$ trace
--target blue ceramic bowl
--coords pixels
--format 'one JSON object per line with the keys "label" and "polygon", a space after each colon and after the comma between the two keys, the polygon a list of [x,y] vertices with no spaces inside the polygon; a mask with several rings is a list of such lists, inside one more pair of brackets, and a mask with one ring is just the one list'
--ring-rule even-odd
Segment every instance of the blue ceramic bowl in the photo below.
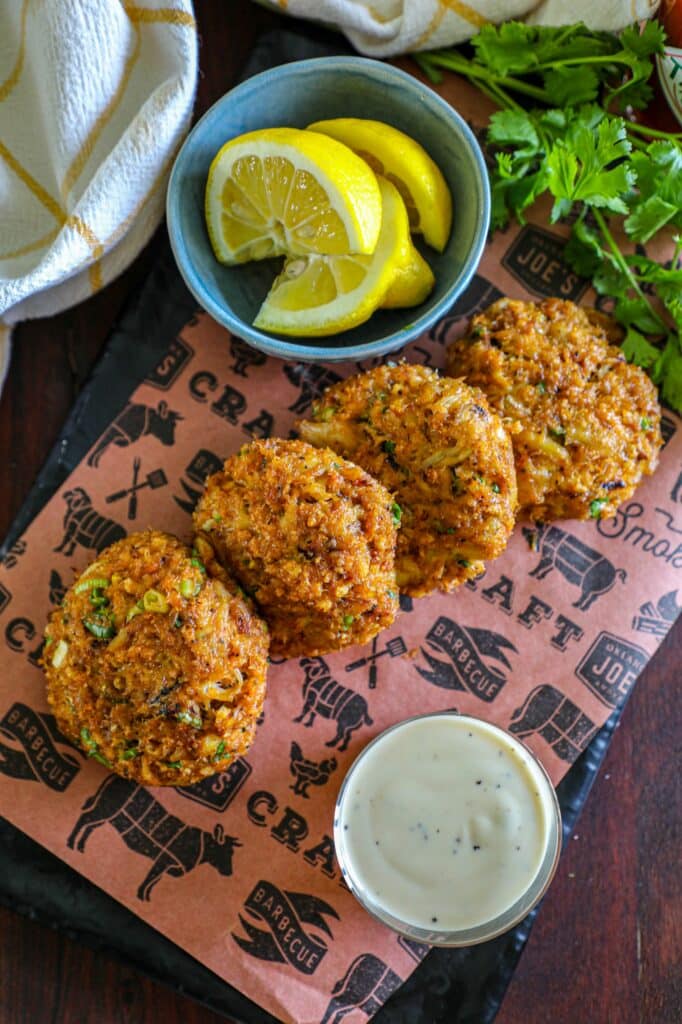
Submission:
{"label": "blue ceramic bowl", "polygon": [[[444,100],[411,76],[387,64],[359,57],[339,57],[308,60],[282,65],[251,78],[221,98],[192,129],[176,160],[167,189],[167,219],[172,249],[185,282],[203,308],[230,331],[266,353],[286,359],[314,361],[359,360],[397,350],[426,330],[445,314],[467,286],[480,260],[489,224],[490,194],[486,168],[478,143],[463,119]],[[277,126],[304,127],[314,121],[336,117],[359,117],[386,121],[421,143],[443,172],[453,197],[453,229],[446,249],[441,255],[416,240],[435,273],[436,285],[430,297],[416,308],[377,311],[366,323],[328,338],[298,339],[262,332],[250,326],[281,265],[281,260],[254,262],[235,267],[223,266],[214,257],[204,220],[204,193],[210,163],[220,147],[228,140],[248,131]]]}

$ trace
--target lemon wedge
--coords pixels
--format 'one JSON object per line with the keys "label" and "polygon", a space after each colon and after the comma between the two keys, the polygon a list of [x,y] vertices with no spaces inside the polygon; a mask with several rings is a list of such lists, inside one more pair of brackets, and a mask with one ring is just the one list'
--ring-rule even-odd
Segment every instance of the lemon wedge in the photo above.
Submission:
{"label": "lemon wedge", "polygon": [[441,253],[446,246],[450,233],[452,220],[452,201],[449,189],[439,168],[421,145],[402,132],[383,122],[352,118],[340,118],[315,122],[308,126],[308,130],[326,135],[348,146],[366,161],[375,172],[388,178],[398,189],[406,204],[412,232],[423,234],[427,243]]}
{"label": "lemon wedge", "polygon": [[382,308],[399,308],[415,306],[422,303],[432,291],[435,283],[435,278],[430,266],[410,241],[408,249],[405,253],[393,281],[382,302]]}
{"label": "lemon wedge", "polygon": [[381,304],[393,282],[404,266],[407,247],[410,242],[407,211],[397,189],[385,179],[378,178],[382,207],[381,228],[375,251],[371,256],[354,254],[293,256],[286,260],[282,271],[275,281],[254,322],[254,326],[260,329],[281,334],[301,336],[324,336],[348,330],[366,321]]}
{"label": "lemon wedge", "polygon": [[228,142],[219,150],[210,167],[205,194],[205,211],[209,237],[217,259],[227,265],[280,255],[372,253],[376,247],[381,224],[381,198],[375,175],[365,162],[344,144],[317,133],[289,128],[273,128],[247,133]]}

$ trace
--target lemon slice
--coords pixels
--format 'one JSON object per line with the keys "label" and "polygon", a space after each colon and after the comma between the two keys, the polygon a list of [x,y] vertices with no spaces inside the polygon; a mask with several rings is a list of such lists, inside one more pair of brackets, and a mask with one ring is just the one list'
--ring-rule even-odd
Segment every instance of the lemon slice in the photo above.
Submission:
{"label": "lemon slice", "polygon": [[343,144],[317,133],[289,128],[274,128],[252,132],[235,138],[222,147],[211,164],[206,187],[205,210],[209,236],[216,256],[222,263],[233,264],[285,254],[319,254],[372,253],[377,243],[381,221],[381,198],[375,175],[364,161]]}
{"label": "lemon slice", "polygon": [[422,303],[432,291],[435,283],[435,277],[428,263],[410,241],[408,249],[390,287],[387,292],[382,303],[382,308],[401,308],[414,306]]}
{"label": "lemon slice", "polygon": [[275,281],[254,322],[257,328],[281,334],[301,336],[324,336],[345,331],[366,321],[381,304],[393,281],[404,265],[409,236],[409,224],[405,206],[396,188],[386,180],[378,178],[382,207],[381,229],[375,251],[371,256],[353,254],[337,256],[313,255],[292,257],[286,260],[282,271]]}
{"label": "lemon slice", "polygon": [[308,126],[308,130],[326,135],[345,144],[365,160],[374,171],[385,176],[397,187],[406,204],[412,232],[423,234],[426,242],[441,253],[444,249],[450,234],[452,218],[452,202],[449,189],[439,168],[422,146],[407,135],[391,126],[379,121],[350,118],[340,118],[315,122]]}

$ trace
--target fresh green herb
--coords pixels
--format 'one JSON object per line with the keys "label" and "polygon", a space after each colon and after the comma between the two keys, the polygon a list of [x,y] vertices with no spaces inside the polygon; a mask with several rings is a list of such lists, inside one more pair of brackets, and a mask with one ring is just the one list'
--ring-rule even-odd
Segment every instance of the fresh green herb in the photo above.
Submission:
{"label": "fresh green herb", "polygon": [[391,455],[395,452],[396,447],[396,443],[391,440],[384,440],[381,445],[381,448],[386,454]]}
{"label": "fresh green herb", "polygon": [[182,761],[169,761],[165,762],[166,766],[175,770],[180,770],[182,767]]}
{"label": "fresh green herb", "polygon": [[110,585],[110,580],[106,578],[97,577],[93,577],[88,579],[82,580],[74,587],[74,592],[78,594],[95,588],[99,590],[106,588]]}
{"label": "fresh green herb", "polygon": [[122,752],[119,759],[125,760],[129,760],[133,759],[138,756],[139,756],[140,752],[136,747],[129,747]]}
{"label": "fresh green herb", "polygon": [[402,510],[399,504],[394,502],[391,507],[393,519],[395,525],[399,525],[401,523],[402,515]]}
{"label": "fresh green herb", "polygon": [[201,717],[192,715],[188,712],[184,711],[179,713],[175,716],[178,721],[192,726],[197,729],[201,729],[203,724]]}
{"label": "fresh green herb", "polygon": [[640,421],[640,426],[641,430],[645,431],[649,431],[651,428],[651,424],[650,420],[646,417],[642,417]]}
{"label": "fresh green herb", "polygon": [[606,499],[594,499],[590,504],[589,509],[590,517],[595,519],[599,519],[601,514],[603,507],[607,505]]}
{"label": "fresh green herb", "polygon": [[105,613],[101,611],[96,613],[91,618],[82,618],[82,623],[87,630],[98,639],[104,640],[112,639],[115,635],[116,631],[112,619]]}
{"label": "fresh green herb", "polygon": [[168,602],[164,595],[159,591],[154,589],[149,589],[144,594],[142,598],[142,604],[145,611],[158,613],[162,613],[168,611]]}
{"label": "fresh green herb", "polygon": [[343,616],[342,625],[344,630],[349,630],[355,620],[355,616],[351,614],[347,614]]}
{"label": "fresh green herb", "polygon": [[[642,32],[632,26],[619,35],[589,30],[581,24],[550,28],[508,22],[498,26],[486,25],[472,41],[475,55],[471,60],[455,50],[419,54],[414,58],[433,81],[441,79],[443,69],[465,75],[501,108],[491,116],[487,137],[492,166],[492,229],[505,227],[511,218],[525,224],[525,210],[545,192],[553,198],[551,222],[571,216],[573,224],[564,255],[574,272],[591,279],[598,294],[614,299],[614,316],[627,331],[622,348],[625,358],[648,370],[667,404],[682,413],[682,264],[682,132],[668,133],[620,116],[627,108],[644,109],[652,97],[650,82],[655,56],[663,51],[666,36],[661,26],[650,20]],[[642,247],[664,227],[678,230],[671,264],[663,266],[643,255]],[[624,252],[616,239],[615,223],[638,252]],[[525,110],[513,95],[519,94],[536,106]]]}

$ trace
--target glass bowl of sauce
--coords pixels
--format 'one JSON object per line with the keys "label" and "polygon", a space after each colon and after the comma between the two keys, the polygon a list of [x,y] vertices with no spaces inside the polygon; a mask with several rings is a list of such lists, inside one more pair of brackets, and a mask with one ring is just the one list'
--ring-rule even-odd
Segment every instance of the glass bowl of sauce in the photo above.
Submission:
{"label": "glass bowl of sauce", "polygon": [[542,765],[524,745],[502,729],[477,718],[449,711],[412,717],[384,731],[367,746],[350,767],[337,798],[334,821],[335,850],[346,884],[366,910],[379,921],[411,939],[432,945],[463,946],[483,942],[513,927],[528,914],[545,892],[555,872],[561,849],[561,815],[554,788]]}

